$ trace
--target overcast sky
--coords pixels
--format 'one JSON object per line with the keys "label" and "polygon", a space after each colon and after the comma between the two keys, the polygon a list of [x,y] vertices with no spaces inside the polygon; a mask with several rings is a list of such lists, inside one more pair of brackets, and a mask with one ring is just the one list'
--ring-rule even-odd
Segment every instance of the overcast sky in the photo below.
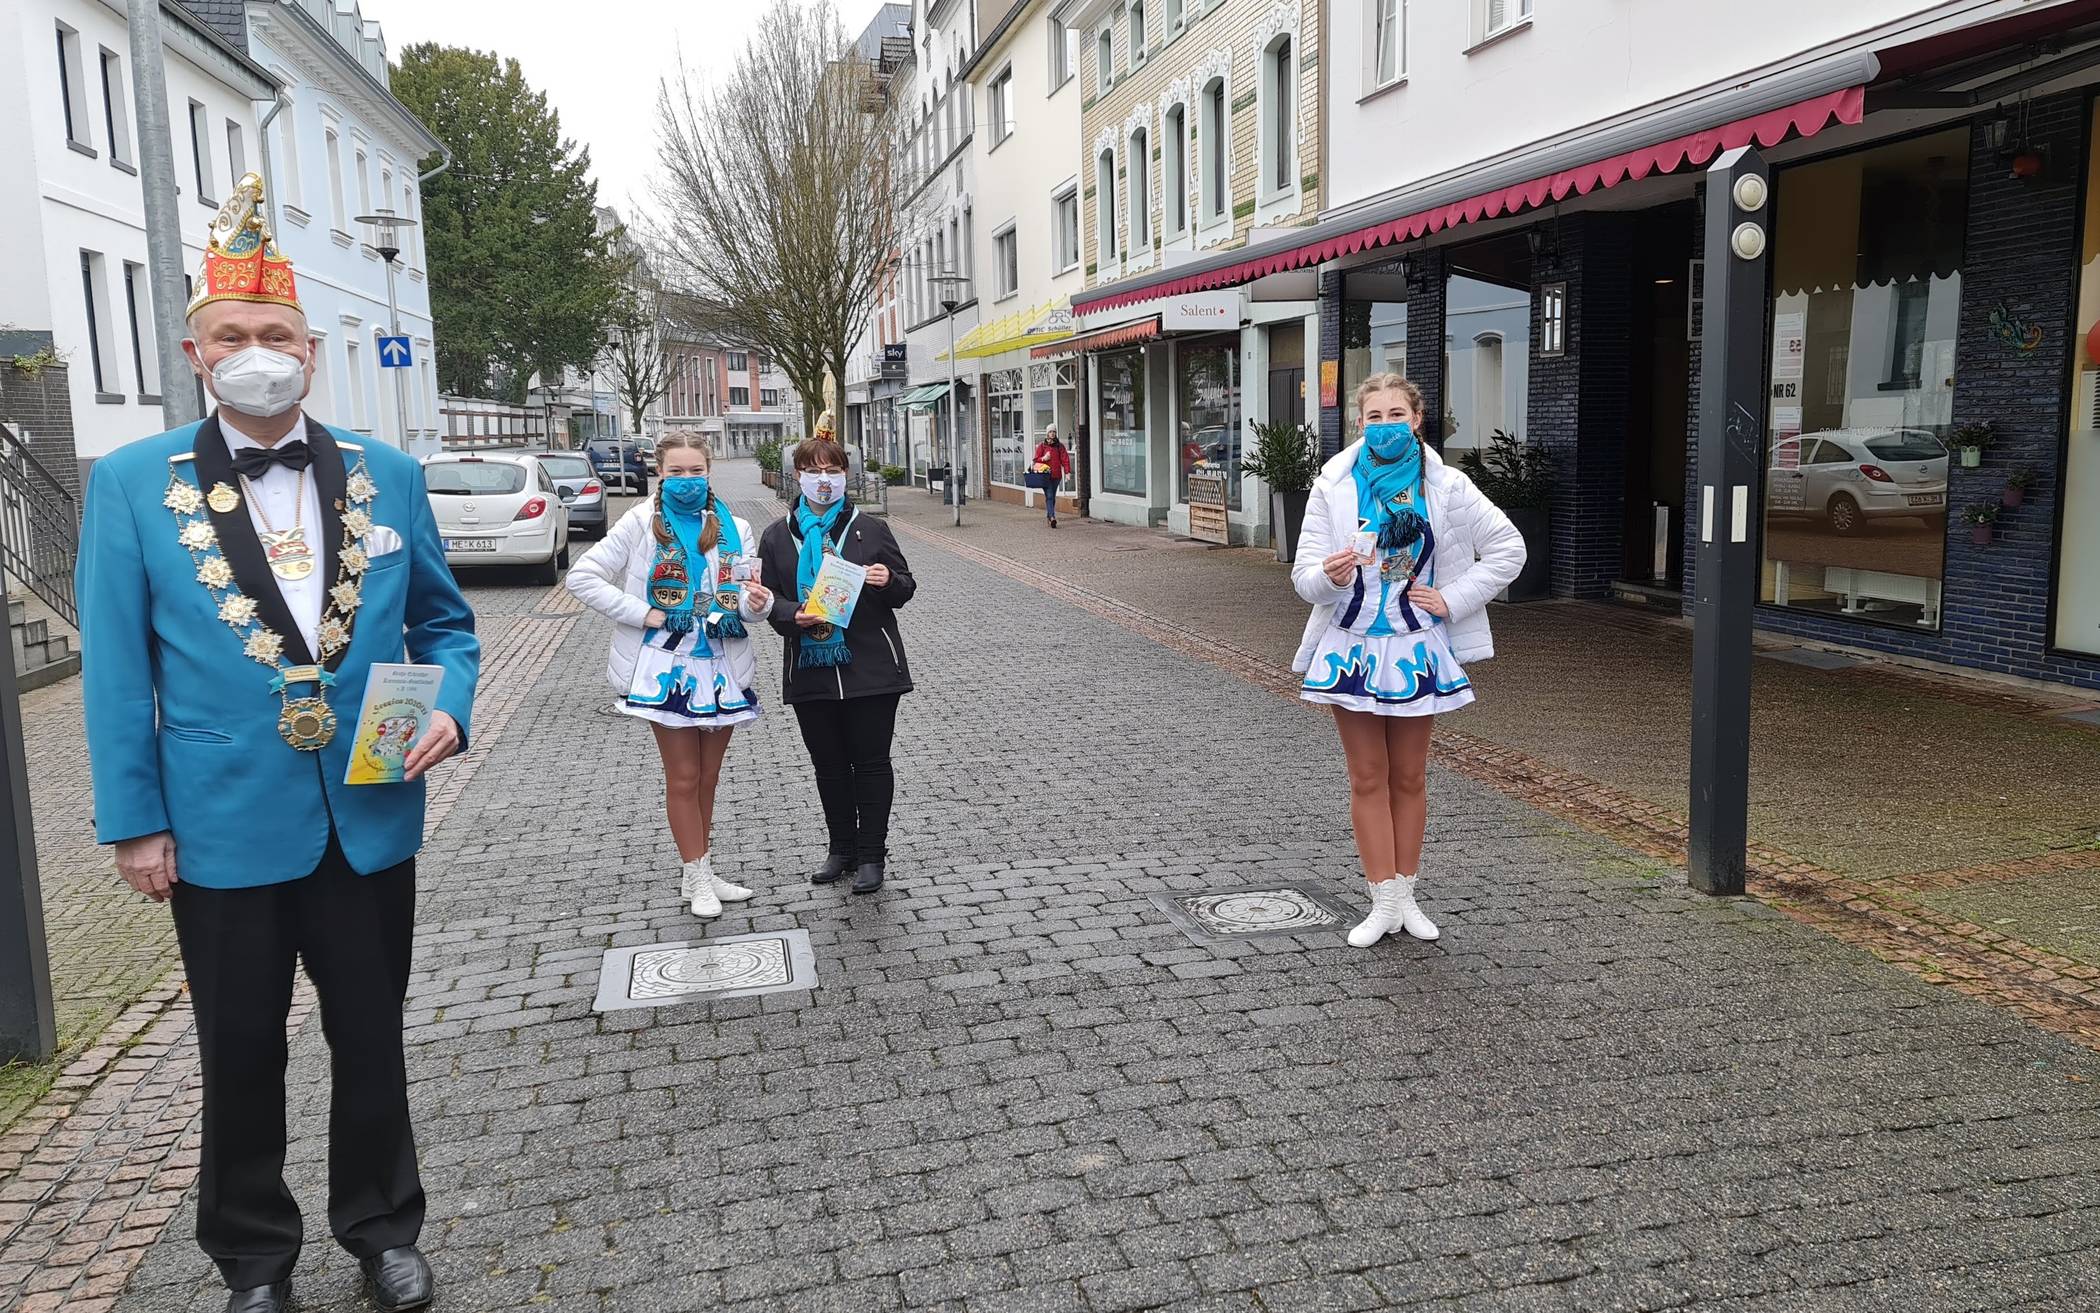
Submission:
{"label": "overcast sky", "polygon": [[[410,44],[426,41],[489,50],[519,61],[528,84],[546,93],[568,136],[589,148],[601,204],[610,204],[626,215],[647,200],[655,158],[653,115],[659,80],[673,70],[681,53],[689,66],[702,73],[726,73],[745,46],[770,0],[603,0],[579,4],[522,3],[518,0],[359,0],[363,17],[382,23],[391,57]],[[834,0],[849,36],[858,36],[880,7],[880,0]]]}

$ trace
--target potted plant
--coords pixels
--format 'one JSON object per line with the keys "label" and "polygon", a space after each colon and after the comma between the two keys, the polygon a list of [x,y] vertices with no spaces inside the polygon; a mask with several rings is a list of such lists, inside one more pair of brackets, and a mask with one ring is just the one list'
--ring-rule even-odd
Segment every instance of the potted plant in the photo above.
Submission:
{"label": "potted plant", "polygon": [[1523,570],[1507,591],[1507,599],[1513,602],[1541,599],[1550,593],[1551,567],[1551,532],[1550,509],[1555,474],[1553,460],[1545,448],[1520,441],[1516,436],[1499,429],[1492,432],[1487,448],[1468,450],[1459,457],[1459,467],[1485,495],[1507,514],[1524,539],[1527,557]]}
{"label": "potted plant", "polygon": [[1993,527],[2000,514],[2000,506],[1978,502],[1967,507],[1961,513],[1961,519],[1970,526],[1970,537],[1973,544],[1983,546],[1990,545],[1993,535]]}
{"label": "potted plant", "polygon": [[1318,434],[1314,426],[1283,421],[1248,421],[1255,437],[1253,449],[1242,458],[1242,471],[1261,479],[1270,489],[1272,531],[1275,539],[1277,559],[1286,563],[1294,560],[1310,489],[1319,472]]}
{"label": "potted plant", "polygon": [[2015,469],[2008,474],[2001,498],[2002,506],[2006,508],[2018,508],[2023,504],[2025,492],[2034,485],[2034,472],[2025,466]]}
{"label": "potted plant", "polygon": [[1981,463],[1983,452],[1995,443],[1995,426],[1990,420],[1979,420],[1956,425],[1950,436],[1953,445],[1959,449],[1961,466],[1965,468],[1977,468]]}
{"label": "potted plant", "polygon": [[903,466],[886,464],[879,467],[879,472],[885,484],[892,486],[900,485],[909,481],[909,473]]}

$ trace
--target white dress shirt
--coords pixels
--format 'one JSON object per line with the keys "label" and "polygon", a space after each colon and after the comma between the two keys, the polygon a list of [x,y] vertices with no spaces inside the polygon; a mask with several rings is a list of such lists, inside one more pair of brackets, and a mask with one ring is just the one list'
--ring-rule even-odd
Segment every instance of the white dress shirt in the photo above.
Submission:
{"label": "white dress shirt", "polygon": [[[314,569],[303,580],[290,580],[271,575],[313,658],[320,660],[318,630],[330,581],[326,577],[326,550],[318,490],[311,468],[303,472],[303,502],[301,496],[302,474],[277,464],[260,478],[248,478],[243,500],[259,536],[267,528],[283,532],[298,523],[304,527],[304,538],[313,555]],[[238,429],[221,410],[219,424],[231,454],[237,455],[245,448],[260,448],[263,444]],[[295,412],[294,426],[279,442],[305,441],[303,417]]]}

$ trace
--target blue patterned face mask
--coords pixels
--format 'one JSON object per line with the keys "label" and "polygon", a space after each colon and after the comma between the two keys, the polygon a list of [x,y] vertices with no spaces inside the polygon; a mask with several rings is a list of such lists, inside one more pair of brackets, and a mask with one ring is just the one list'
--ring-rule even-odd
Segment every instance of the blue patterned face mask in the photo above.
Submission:
{"label": "blue patterned face mask", "polygon": [[677,476],[663,479],[661,484],[663,503],[667,509],[684,516],[696,516],[707,506],[709,497],[709,483],[706,476]]}
{"label": "blue patterned face mask", "polygon": [[1411,425],[1403,421],[1368,424],[1364,426],[1364,443],[1378,460],[1388,462],[1400,459],[1416,441]]}

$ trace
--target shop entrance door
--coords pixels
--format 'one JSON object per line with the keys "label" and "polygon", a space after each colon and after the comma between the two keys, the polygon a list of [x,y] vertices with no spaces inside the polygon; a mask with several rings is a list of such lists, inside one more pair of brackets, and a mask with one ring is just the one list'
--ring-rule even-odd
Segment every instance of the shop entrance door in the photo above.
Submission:
{"label": "shop entrance door", "polygon": [[1305,370],[1301,367],[1272,368],[1269,373],[1268,415],[1272,421],[1286,421],[1296,424],[1303,424],[1306,418],[1304,392]]}
{"label": "shop entrance door", "polygon": [[1697,205],[1685,201],[1638,214],[1630,295],[1634,318],[1627,418],[1622,579],[1635,584],[1682,590],[1683,518],[1689,429],[1689,324],[1691,263],[1698,234]]}

